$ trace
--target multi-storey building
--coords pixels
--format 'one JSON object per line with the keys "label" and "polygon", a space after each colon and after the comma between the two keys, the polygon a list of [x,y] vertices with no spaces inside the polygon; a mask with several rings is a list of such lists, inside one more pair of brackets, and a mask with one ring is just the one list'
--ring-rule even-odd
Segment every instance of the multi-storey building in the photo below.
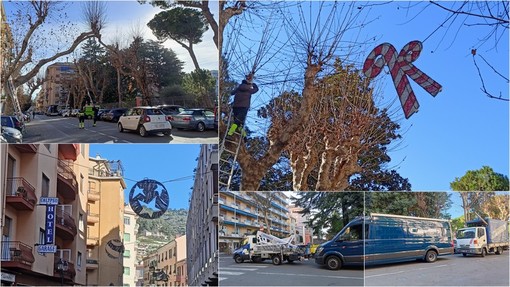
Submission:
{"label": "multi-storey building", "polygon": [[57,105],[62,108],[67,107],[73,108],[74,107],[81,108],[81,103],[77,103],[71,92],[73,83],[76,81],[77,75],[74,64],[66,62],[57,62],[47,67],[44,84],[38,96],[37,103],[37,108],[44,111],[50,105]]}
{"label": "multi-storey building", "polygon": [[191,197],[186,229],[187,241],[187,265],[188,285],[193,286],[208,285],[212,286],[218,284],[218,278],[217,274],[218,270],[218,193],[218,145],[202,145],[197,165],[193,189]]}
{"label": "multi-storey building", "polygon": [[[1,223],[2,227],[1,258],[2,284],[29,285],[86,285],[86,210],[88,183],[88,145],[68,144],[47,144],[43,145],[27,144],[17,144],[15,145],[2,145],[0,150],[1,192]],[[58,205],[40,205],[41,199],[56,198]]]}
{"label": "multi-storey building", "polygon": [[[125,269],[123,265],[123,244],[125,238],[124,223],[124,190],[126,186],[122,176],[122,168],[119,161],[111,161],[98,157],[93,158],[89,158],[88,178],[89,182],[87,210],[87,285],[92,286],[107,286],[111,284],[118,286],[123,285],[123,273],[125,273]],[[135,273],[134,267],[131,267],[133,273]]]}
{"label": "multi-storey building", "polygon": [[259,230],[267,231],[269,227],[272,234],[279,237],[288,237],[292,232],[287,200],[287,196],[281,192],[248,192],[226,191],[221,193],[219,201],[220,205],[219,210],[220,214],[219,219],[219,233],[220,251],[226,253],[230,253],[240,246],[243,236],[253,234]]}
{"label": "multi-storey building", "polygon": [[137,260],[137,248],[136,239],[138,227],[137,220],[138,216],[132,209],[129,205],[125,205],[124,214],[124,246],[125,250],[123,255],[124,259],[123,263],[124,265],[123,286],[136,286],[137,276],[136,272]]}
{"label": "multi-storey building", "polygon": [[312,242],[312,238],[313,234],[312,230],[307,224],[309,220],[309,215],[304,215],[300,213],[304,208],[293,206],[289,207],[291,217],[295,219],[295,223],[294,227],[293,232],[297,237],[295,242],[301,244],[307,244]]}
{"label": "multi-storey building", "polygon": [[[186,235],[176,238],[172,241],[158,248],[153,254],[154,261],[152,262],[153,270],[144,270],[144,273],[148,273],[149,283],[158,286],[187,286],[186,277],[186,264],[182,263],[186,261]],[[165,272],[163,277],[160,272]],[[149,263],[149,269],[151,266]]]}

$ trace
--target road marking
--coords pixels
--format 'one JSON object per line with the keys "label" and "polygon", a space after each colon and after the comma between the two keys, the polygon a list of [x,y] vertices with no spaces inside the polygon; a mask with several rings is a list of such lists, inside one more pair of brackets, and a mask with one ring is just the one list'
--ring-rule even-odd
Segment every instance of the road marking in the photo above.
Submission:
{"label": "road marking", "polygon": [[229,278],[219,277],[218,276],[218,281],[221,281],[227,279]]}
{"label": "road marking", "polygon": [[224,275],[241,275],[245,273],[246,272],[232,272],[228,271],[222,272],[224,271],[219,271],[219,274]]}
{"label": "road marking", "polygon": [[[382,276],[393,275],[397,274],[406,273],[407,271],[400,271],[396,272],[393,272],[385,273],[370,275],[366,275],[366,271],[365,274],[365,278],[378,277]],[[449,266],[448,264],[443,264],[445,265],[439,265],[431,267],[423,267],[411,270],[408,271],[410,271],[421,270],[425,270],[429,269],[438,268]]]}
{"label": "road marking", "polygon": [[257,268],[237,268],[221,267],[220,265],[219,270],[219,272],[222,273],[224,269],[225,270],[236,270],[251,271],[255,271],[259,269]]}
{"label": "road marking", "polygon": [[362,277],[358,277],[340,276],[320,275],[303,274],[287,273],[281,273],[263,272],[258,272],[258,274],[271,275],[276,275],[283,276],[281,275],[288,276],[292,276],[311,277],[320,277],[324,278],[324,277],[328,278],[345,279],[357,279],[361,280],[365,279]]}

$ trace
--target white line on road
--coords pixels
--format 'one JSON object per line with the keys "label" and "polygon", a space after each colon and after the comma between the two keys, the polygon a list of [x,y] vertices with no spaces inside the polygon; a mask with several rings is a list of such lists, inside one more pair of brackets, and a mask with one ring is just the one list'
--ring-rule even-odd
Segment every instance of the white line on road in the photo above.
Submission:
{"label": "white line on road", "polygon": [[[377,277],[382,276],[392,275],[404,273],[407,271],[397,271],[399,272],[394,272],[378,274],[370,275],[366,275],[366,272],[365,274],[365,278]],[[448,264],[443,264],[445,265],[438,265],[431,267],[424,267],[411,270],[408,271],[423,270],[437,268],[439,268],[449,266]]]}
{"label": "white line on road", "polygon": [[236,270],[241,271],[239,270],[246,271],[255,271],[259,269],[257,268],[237,268],[221,267],[220,265],[219,270],[220,271],[218,272],[223,273],[223,270]]}
{"label": "white line on road", "polygon": [[218,277],[218,281],[221,281],[227,279],[229,278],[222,277]]}
{"label": "white line on road", "polygon": [[258,272],[258,274],[271,275],[297,276],[306,277],[319,277],[324,278],[324,277],[328,278],[347,279],[356,279],[363,280],[363,277],[357,277],[339,276],[319,275],[305,274],[285,273],[280,273],[262,272]]}
{"label": "white line on road", "polygon": [[246,272],[234,272],[224,271],[226,272],[220,271],[219,274],[224,275],[241,275],[245,273]]}

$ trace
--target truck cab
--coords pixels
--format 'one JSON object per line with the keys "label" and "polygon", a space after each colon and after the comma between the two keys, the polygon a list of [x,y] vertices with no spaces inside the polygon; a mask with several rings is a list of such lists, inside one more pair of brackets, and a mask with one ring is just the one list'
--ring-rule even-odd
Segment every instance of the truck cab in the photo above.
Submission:
{"label": "truck cab", "polygon": [[468,228],[463,228],[458,230],[456,236],[456,244],[455,249],[457,253],[462,253],[464,257],[468,254],[477,254],[485,256],[486,252],[487,239],[485,227],[470,227]]}
{"label": "truck cab", "polygon": [[459,229],[457,232],[457,237],[455,243],[455,253],[460,253],[464,256],[471,255],[480,255],[483,257],[488,253],[494,253],[498,255],[502,254],[504,249],[508,249],[509,243],[509,224],[507,221],[488,218],[483,219],[479,218],[474,220],[466,222],[467,227]]}

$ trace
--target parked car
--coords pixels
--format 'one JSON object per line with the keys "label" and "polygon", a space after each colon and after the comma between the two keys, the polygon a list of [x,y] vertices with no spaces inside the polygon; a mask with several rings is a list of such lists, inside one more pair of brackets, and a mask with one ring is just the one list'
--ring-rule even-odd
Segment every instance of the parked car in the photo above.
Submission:
{"label": "parked car", "polygon": [[153,107],[136,107],[131,109],[121,116],[118,122],[118,128],[119,132],[123,132],[125,130],[130,130],[137,131],[143,137],[149,134],[154,133],[158,133],[162,132],[166,135],[171,135],[171,131],[172,127],[166,116],[160,109]]}
{"label": "parked car", "polygon": [[99,119],[103,121],[107,121],[107,117],[109,112],[111,111],[110,109],[106,109],[106,110],[102,112],[99,116]]}
{"label": "parked car", "polygon": [[160,109],[166,114],[164,115],[173,115],[178,114],[185,110],[185,108],[179,105],[160,105],[156,107]]}
{"label": "parked car", "polygon": [[104,119],[105,121],[118,122],[120,117],[129,110],[126,108],[116,108],[111,110],[104,116]]}
{"label": "parked car", "polygon": [[97,114],[98,120],[101,120],[102,113],[103,115],[105,112],[109,112],[111,110],[107,109],[99,109]]}
{"label": "parked car", "polygon": [[61,111],[61,113],[63,117],[67,117],[71,116],[71,110],[69,109],[65,109]]}
{"label": "parked car", "polygon": [[70,113],[70,116],[74,117],[78,117],[77,116],[80,111],[79,109],[72,109]]}
{"label": "parked car", "polygon": [[23,133],[25,129],[25,125],[21,122],[14,116],[1,116],[1,126],[5,127],[9,127],[14,128],[18,130]]}
{"label": "parked car", "polygon": [[18,130],[17,129],[5,126],[1,126],[1,135],[2,139],[1,140],[2,142],[11,143],[22,143],[22,137],[23,139],[22,133]]}
{"label": "parked car", "polygon": [[215,129],[215,116],[213,112],[209,110],[203,109],[187,109],[178,114],[170,116],[170,121],[173,127],[180,129],[195,129],[202,132],[206,129]]}

